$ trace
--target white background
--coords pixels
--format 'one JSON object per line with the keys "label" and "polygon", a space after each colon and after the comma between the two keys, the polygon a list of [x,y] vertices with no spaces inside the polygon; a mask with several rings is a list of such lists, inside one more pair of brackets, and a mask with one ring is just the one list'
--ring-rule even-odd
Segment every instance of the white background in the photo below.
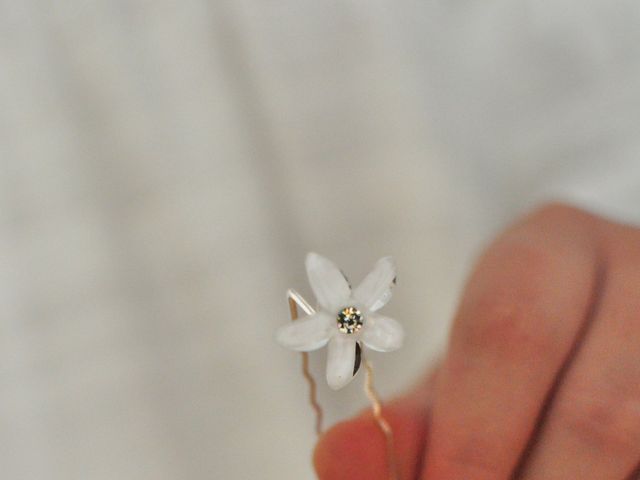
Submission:
{"label": "white background", "polygon": [[[511,219],[546,199],[564,198],[628,221],[640,221],[640,8],[636,1],[326,1],[296,0],[66,1],[0,0],[0,463],[4,479],[103,480],[312,479],[309,459],[315,436],[298,356],[275,345],[272,331],[288,319],[284,292],[290,285],[307,294],[303,255],[311,249],[332,257],[356,283],[381,255],[395,256],[400,282],[385,313],[402,321],[408,333],[406,347],[398,353],[374,356],[380,392],[387,397],[404,389],[441,350],[462,283],[478,250]],[[340,393],[320,391],[331,423],[365,406],[360,378]],[[323,378],[323,352],[313,355],[314,371]]]}

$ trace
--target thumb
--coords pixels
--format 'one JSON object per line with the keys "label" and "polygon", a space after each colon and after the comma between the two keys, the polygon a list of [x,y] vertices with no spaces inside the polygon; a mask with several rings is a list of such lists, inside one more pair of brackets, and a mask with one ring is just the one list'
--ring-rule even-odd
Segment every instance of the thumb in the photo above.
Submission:
{"label": "thumb", "polygon": [[[322,435],[316,446],[314,454],[314,464],[319,480],[389,480],[389,469],[385,437],[369,409],[352,419],[339,423]],[[421,469],[421,459],[424,452],[428,414],[434,377],[434,372],[427,379],[407,393],[383,406],[382,414],[391,427],[394,437],[394,452],[401,479],[411,479],[416,477]]]}

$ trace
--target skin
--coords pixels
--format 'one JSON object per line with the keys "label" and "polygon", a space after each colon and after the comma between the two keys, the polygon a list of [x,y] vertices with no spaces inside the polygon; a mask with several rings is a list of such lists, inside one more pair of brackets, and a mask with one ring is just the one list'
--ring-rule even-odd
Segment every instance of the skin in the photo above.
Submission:
{"label": "skin", "polygon": [[[555,204],[537,210],[508,228],[484,251],[466,285],[454,322],[447,350],[440,367],[412,391],[386,405],[384,413],[393,427],[402,480],[568,480],[626,480],[634,477],[640,463],[640,229],[614,222],[565,205]],[[388,480],[383,439],[368,411],[355,418],[337,425],[321,437],[314,453],[314,464],[320,480]]]}

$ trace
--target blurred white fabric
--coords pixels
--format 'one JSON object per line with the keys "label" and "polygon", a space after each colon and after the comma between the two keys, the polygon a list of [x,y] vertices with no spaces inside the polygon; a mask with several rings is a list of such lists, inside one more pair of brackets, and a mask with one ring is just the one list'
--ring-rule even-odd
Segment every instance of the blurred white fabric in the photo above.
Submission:
{"label": "blurred white fabric", "polygon": [[[306,0],[61,1],[3,0],[0,5],[0,465],[6,479],[96,479],[143,480],[312,478],[313,421],[297,356],[272,342],[274,328],[288,320],[284,291],[291,285],[309,294],[303,268],[304,253],[314,249],[334,259],[357,281],[381,255],[394,255],[400,271],[399,284],[385,312],[400,320],[409,332],[405,348],[396,354],[374,355],[379,391],[387,397],[407,386],[441,350],[459,290],[477,252],[507,221],[544,200],[561,198],[628,221],[640,222],[640,3],[632,1],[372,1],[321,2]],[[320,391],[331,423],[366,405],[358,380],[339,393]],[[314,370],[322,380],[323,353],[314,354]]]}

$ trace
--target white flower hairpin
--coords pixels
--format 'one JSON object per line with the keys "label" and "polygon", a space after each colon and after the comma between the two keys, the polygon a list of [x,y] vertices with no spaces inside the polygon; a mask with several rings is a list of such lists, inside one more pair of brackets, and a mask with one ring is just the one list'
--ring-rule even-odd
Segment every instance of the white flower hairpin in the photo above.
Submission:
{"label": "white flower hairpin", "polygon": [[[276,340],[285,347],[302,352],[304,375],[310,385],[310,401],[316,412],[316,430],[319,435],[322,431],[322,410],[316,398],[316,384],[308,369],[308,352],[318,349],[328,344],[326,375],[328,385],[335,390],[345,386],[353,379],[363,363],[366,371],[365,392],[372,405],[373,416],[386,440],[390,479],[398,479],[397,463],[394,452],[392,430],[382,414],[381,403],[373,387],[373,369],[370,362],[363,358],[363,347],[380,352],[389,352],[401,348],[404,334],[402,327],[397,321],[377,313],[390,299],[392,289],[396,282],[396,269],[390,256],[380,259],[358,287],[353,290],[345,276],[335,264],[326,258],[315,253],[308,253],[305,263],[309,282],[318,302],[316,310],[299,294],[293,290],[287,292],[293,323],[280,327],[276,334]],[[308,316],[298,321],[298,308],[304,311]]]}
{"label": "white flower hairpin", "polygon": [[362,346],[381,352],[393,351],[401,347],[403,339],[403,330],[400,324],[394,319],[375,313],[388,302],[391,296],[391,290],[396,280],[396,269],[390,256],[380,259],[358,287],[352,291],[350,284],[339,268],[330,260],[315,253],[308,253],[306,260],[306,268],[309,281],[318,303],[319,310],[308,317],[284,326],[277,331],[276,338],[281,345],[294,350],[307,352],[321,348],[328,343],[328,354],[326,372],[327,384],[336,391],[348,384],[359,370],[362,351]]}

